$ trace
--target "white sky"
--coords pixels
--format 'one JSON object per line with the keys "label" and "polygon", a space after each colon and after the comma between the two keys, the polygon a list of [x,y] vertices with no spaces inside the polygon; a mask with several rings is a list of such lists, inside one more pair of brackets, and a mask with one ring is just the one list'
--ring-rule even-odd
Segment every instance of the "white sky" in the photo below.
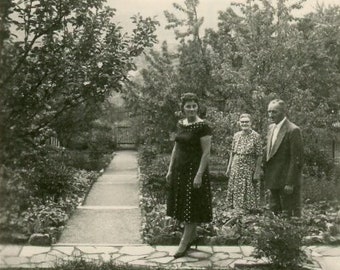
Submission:
{"label": "white sky", "polygon": [[[167,10],[176,14],[176,10],[174,9],[172,4],[175,2],[184,5],[184,0],[107,0],[107,4],[117,10],[115,18],[115,22],[119,22],[126,32],[130,32],[132,25],[130,18],[133,15],[139,13],[144,17],[151,16],[157,16],[157,19],[161,24],[157,31],[158,39],[160,43],[165,40],[171,43],[175,42],[172,30],[165,30],[166,21],[163,11]],[[245,4],[246,0],[201,0],[198,9],[198,17],[204,17],[204,21],[203,28],[216,28],[218,20],[218,11],[224,11],[229,7],[231,2],[241,2]],[[340,5],[340,0],[307,0],[304,4],[301,14],[307,13],[313,11],[317,5],[317,3],[324,3],[325,6],[332,5]]]}

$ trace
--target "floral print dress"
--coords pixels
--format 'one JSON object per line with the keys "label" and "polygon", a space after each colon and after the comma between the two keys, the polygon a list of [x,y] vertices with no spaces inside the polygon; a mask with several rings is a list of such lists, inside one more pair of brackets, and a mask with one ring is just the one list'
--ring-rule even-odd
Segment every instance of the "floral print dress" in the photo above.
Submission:
{"label": "floral print dress", "polygon": [[262,145],[260,135],[252,129],[250,133],[246,133],[242,131],[235,133],[232,144],[232,149],[233,157],[227,191],[227,204],[229,208],[249,210],[254,209],[259,207],[260,199],[260,185],[259,180],[255,185],[252,181],[256,166],[256,161],[259,156],[262,155]]}

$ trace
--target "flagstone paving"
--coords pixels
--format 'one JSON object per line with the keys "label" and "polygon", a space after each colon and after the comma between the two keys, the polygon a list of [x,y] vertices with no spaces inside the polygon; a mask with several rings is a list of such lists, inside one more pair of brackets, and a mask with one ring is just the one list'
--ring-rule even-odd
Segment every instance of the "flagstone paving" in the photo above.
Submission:
{"label": "flagstone paving", "polygon": [[[252,257],[253,247],[247,246],[200,246],[196,249],[191,249],[186,257],[174,259],[173,255],[177,248],[176,246],[160,246],[138,245],[113,246],[97,245],[83,245],[65,246],[56,244],[50,247],[29,246],[1,245],[0,252],[0,268],[9,268],[13,267],[28,268],[51,268],[57,264],[71,260],[77,260],[82,259],[87,261],[106,262],[111,261],[120,264],[151,266],[170,268],[179,268],[192,269],[212,267],[216,269],[231,269],[240,264],[246,265],[261,264],[268,262],[262,259],[256,259]],[[319,270],[340,270],[340,246],[312,246],[306,248],[307,254],[314,254],[310,256],[311,263],[305,265],[308,269]]]}

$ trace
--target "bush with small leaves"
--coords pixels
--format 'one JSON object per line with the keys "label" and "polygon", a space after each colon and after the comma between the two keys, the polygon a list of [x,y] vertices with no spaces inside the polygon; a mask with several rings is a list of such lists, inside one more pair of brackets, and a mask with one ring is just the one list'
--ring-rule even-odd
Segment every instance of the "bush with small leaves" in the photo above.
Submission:
{"label": "bush with small leaves", "polygon": [[271,213],[260,218],[258,223],[259,229],[255,237],[254,245],[255,247],[255,257],[259,258],[266,257],[273,265],[277,269],[294,269],[306,260],[306,255],[302,248],[303,242],[303,238],[306,234],[306,228],[302,225],[302,221],[297,218],[289,218],[282,216],[277,216]]}

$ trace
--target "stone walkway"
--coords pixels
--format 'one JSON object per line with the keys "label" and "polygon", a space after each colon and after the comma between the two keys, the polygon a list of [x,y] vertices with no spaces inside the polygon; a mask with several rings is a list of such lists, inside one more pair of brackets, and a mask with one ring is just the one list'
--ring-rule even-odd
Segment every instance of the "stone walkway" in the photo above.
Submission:
{"label": "stone walkway", "polygon": [[[259,260],[252,257],[253,248],[249,246],[199,246],[197,250],[191,249],[186,257],[175,259],[172,257],[178,246],[150,246],[141,244],[139,233],[140,223],[140,213],[138,205],[137,159],[135,151],[120,151],[116,155],[109,167],[93,186],[83,206],[79,207],[68,223],[58,243],[50,247],[13,245],[0,245],[0,268],[18,267],[23,268],[52,268],[56,263],[83,258],[88,261],[106,262],[111,261],[120,264],[155,266],[167,268],[192,268],[196,269],[203,268],[228,269],[233,268],[239,264],[250,264],[267,263],[263,260]],[[312,246],[305,248],[310,261],[307,268],[317,270],[340,270],[340,247],[328,246]]]}
{"label": "stone walkway", "polygon": [[[0,268],[20,267],[21,268],[50,268],[64,261],[74,260],[82,258],[87,261],[106,262],[112,261],[118,264],[122,264],[163,267],[169,269],[191,269],[212,268],[219,269],[232,269],[237,265],[265,263],[265,261],[256,259],[251,256],[253,248],[249,246],[198,246],[197,250],[193,249],[189,251],[188,256],[176,259],[172,257],[178,246],[159,246],[137,245],[114,246],[100,245],[61,245],[57,244],[50,247],[29,246],[7,245],[0,245]],[[305,248],[311,262],[305,265],[308,269],[319,270],[340,270],[340,247],[328,246],[314,246]]]}

